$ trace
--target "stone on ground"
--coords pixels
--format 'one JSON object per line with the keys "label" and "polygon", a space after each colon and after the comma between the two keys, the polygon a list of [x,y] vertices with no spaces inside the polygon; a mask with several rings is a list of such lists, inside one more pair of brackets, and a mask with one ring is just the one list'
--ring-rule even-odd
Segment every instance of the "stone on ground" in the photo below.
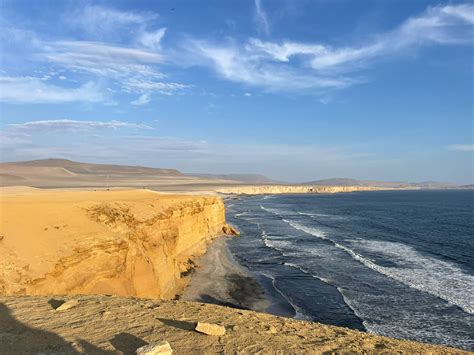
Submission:
{"label": "stone on ground", "polygon": [[209,335],[219,336],[224,335],[226,331],[225,327],[215,324],[200,322],[198,322],[195,328],[195,330],[201,333]]}
{"label": "stone on ground", "polygon": [[57,311],[63,311],[68,310],[72,308],[77,306],[79,303],[79,301],[77,300],[70,300],[66,302],[65,302],[55,309]]}
{"label": "stone on ground", "polygon": [[167,341],[162,341],[158,342],[155,342],[141,347],[136,350],[136,354],[139,355],[171,355],[173,351],[170,345]]}

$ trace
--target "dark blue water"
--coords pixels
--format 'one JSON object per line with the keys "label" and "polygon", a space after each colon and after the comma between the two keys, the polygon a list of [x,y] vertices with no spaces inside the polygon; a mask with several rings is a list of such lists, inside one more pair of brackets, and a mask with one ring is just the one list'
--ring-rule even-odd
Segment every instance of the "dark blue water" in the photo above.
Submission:
{"label": "dark blue water", "polygon": [[240,229],[241,237],[229,241],[229,248],[238,261],[256,275],[269,294],[276,298],[284,298],[293,309],[297,318],[360,329],[382,335],[448,345],[474,350],[474,191],[387,191],[324,195],[280,195],[244,197],[227,201],[228,219]]}

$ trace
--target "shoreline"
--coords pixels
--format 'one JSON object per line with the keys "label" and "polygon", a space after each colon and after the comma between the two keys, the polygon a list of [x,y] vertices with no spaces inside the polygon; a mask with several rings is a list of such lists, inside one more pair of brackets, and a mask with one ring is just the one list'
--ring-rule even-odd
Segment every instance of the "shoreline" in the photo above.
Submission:
{"label": "shoreline", "polygon": [[219,305],[248,310],[286,317],[293,318],[296,314],[292,306],[283,299],[279,299],[271,295],[266,291],[267,287],[263,287],[256,277],[236,261],[227,246],[228,237],[222,237],[213,241],[208,247],[207,252],[196,260],[196,266],[186,287],[179,299],[185,301],[193,301]]}

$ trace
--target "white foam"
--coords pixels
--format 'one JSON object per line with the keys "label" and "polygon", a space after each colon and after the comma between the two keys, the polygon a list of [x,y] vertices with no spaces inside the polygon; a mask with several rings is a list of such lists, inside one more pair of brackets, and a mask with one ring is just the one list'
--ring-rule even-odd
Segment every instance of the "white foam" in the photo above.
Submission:
{"label": "white foam", "polygon": [[290,248],[291,248],[292,244],[290,241],[286,240],[282,240],[278,238],[275,239],[268,235],[267,234],[263,229],[262,232],[262,239],[265,245],[270,248],[277,250],[281,252],[285,251],[285,249]]}
{"label": "white foam", "polygon": [[310,275],[312,277],[324,282],[328,284],[331,284],[329,280],[321,277],[316,276],[310,273],[309,271],[302,267],[296,264],[287,262],[284,262],[284,265],[295,268],[306,274]]}
{"label": "white foam", "polygon": [[395,263],[398,267],[387,267],[379,265],[350,248],[327,237],[321,230],[305,226],[301,224],[282,219],[294,228],[322,239],[331,241],[336,247],[345,251],[353,258],[371,269],[413,288],[425,292],[429,293],[463,309],[467,313],[474,314],[474,277],[465,273],[455,265],[432,257],[426,256],[407,245],[399,243],[381,241],[359,240],[348,241],[375,254],[382,254],[387,259]]}
{"label": "white foam", "polygon": [[261,205],[260,204],[260,208],[265,211],[270,213],[281,217],[283,212],[284,211],[281,211],[277,209],[265,207]]}

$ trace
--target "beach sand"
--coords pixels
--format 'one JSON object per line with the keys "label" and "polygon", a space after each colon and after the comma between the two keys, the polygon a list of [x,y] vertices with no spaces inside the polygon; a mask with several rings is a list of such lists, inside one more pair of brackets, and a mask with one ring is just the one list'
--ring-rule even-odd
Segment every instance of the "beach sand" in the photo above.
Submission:
{"label": "beach sand", "polygon": [[180,299],[187,301],[196,301],[227,306],[235,308],[246,309],[263,312],[270,306],[270,302],[265,295],[264,291],[250,273],[233,260],[226,245],[226,238],[220,238],[212,243],[208,248],[206,254],[197,260],[197,266],[194,270],[191,280]]}
{"label": "beach sand", "polygon": [[196,260],[196,267],[192,273],[191,280],[180,299],[186,301],[195,301],[226,306],[240,309],[244,309],[292,318],[296,313],[293,307],[282,297],[267,289],[273,287],[268,279],[257,280],[256,276],[237,262],[227,246],[228,237],[222,237],[212,242],[205,254]]}

